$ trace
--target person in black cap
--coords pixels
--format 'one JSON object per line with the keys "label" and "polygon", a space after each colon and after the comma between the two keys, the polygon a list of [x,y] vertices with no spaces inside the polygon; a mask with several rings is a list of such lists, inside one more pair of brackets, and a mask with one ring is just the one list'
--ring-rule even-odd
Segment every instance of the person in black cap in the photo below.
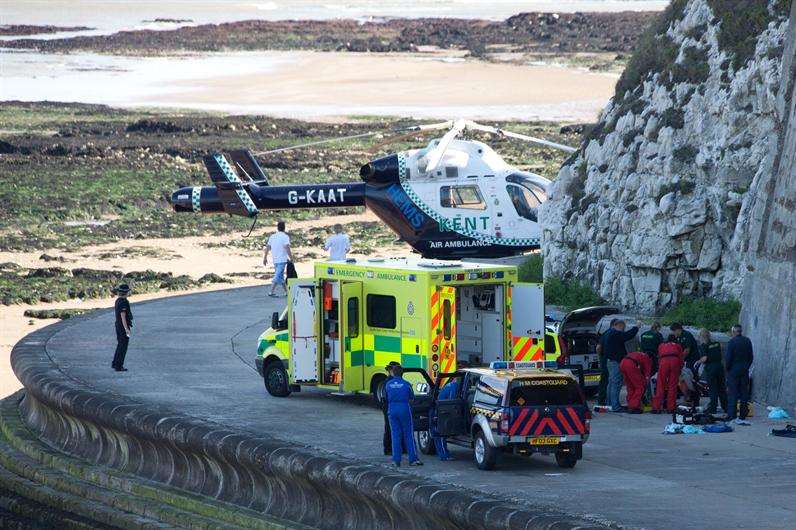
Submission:
{"label": "person in black cap", "polygon": [[116,287],[113,292],[118,295],[114,305],[115,319],[115,327],[117,339],[117,345],[112,363],[112,368],[117,371],[128,371],[123,367],[127,351],[132,326],[133,318],[129,302],[127,298],[131,290],[128,284],[122,284]]}
{"label": "person in black cap", "polygon": [[384,419],[383,450],[385,455],[392,455],[392,441],[391,432],[388,415],[388,405],[386,393],[386,384],[393,376],[393,368],[396,366],[400,366],[400,363],[392,361],[384,368],[388,375],[387,379],[384,382],[379,388],[379,394],[378,399],[383,413]]}

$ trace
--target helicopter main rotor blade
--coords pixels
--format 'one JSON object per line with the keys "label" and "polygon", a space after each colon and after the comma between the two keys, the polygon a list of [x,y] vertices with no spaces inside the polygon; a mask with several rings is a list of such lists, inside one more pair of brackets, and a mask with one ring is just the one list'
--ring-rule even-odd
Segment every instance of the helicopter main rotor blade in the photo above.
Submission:
{"label": "helicopter main rotor blade", "polygon": [[467,122],[467,128],[499,135],[545,146],[561,150],[568,153],[574,153],[577,149],[566,145],[522,134],[509,131],[495,127],[479,124],[475,122]]}
{"label": "helicopter main rotor blade", "polygon": [[467,124],[466,120],[457,120],[450,129],[439,141],[432,151],[425,155],[427,161],[425,169],[425,172],[432,172],[438,167],[443,157],[445,152],[452,141],[466,128]]}
{"label": "helicopter main rotor blade", "polygon": [[312,146],[321,145],[334,142],[368,137],[380,134],[382,134],[382,131],[372,131],[370,132],[357,134],[353,135],[338,137],[299,144],[263,151],[253,153],[253,155],[259,156],[269,154],[308,147]]}

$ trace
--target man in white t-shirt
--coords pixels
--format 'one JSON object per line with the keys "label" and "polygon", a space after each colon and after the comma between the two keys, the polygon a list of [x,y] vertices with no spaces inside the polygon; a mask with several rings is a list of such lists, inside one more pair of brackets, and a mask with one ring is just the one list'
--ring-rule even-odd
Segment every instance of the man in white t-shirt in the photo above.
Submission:
{"label": "man in white t-shirt", "polygon": [[334,234],[328,237],[323,248],[329,252],[329,259],[334,261],[339,260],[345,260],[347,252],[350,251],[350,239],[348,235],[343,233],[343,228],[341,224],[334,224]]}
{"label": "man in white t-shirt", "polygon": [[276,296],[275,289],[277,285],[281,286],[286,296],[287,294],[285,275],[285,271],[288,261],[294,261],[290,247],[290,238],[285,232],[285,224],[282,220],[277,223],[277,232],[271,235],[268,239],[264,249],[263,265],[267,267],[267,261],[270,250],[275,271],[269,296]]}

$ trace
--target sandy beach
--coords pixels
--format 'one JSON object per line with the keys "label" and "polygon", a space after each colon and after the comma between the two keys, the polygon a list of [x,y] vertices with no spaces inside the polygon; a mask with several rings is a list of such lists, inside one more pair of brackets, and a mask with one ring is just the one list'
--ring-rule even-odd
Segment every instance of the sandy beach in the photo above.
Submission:
{"label": "sandy beach", "polygon": [[173,107],[249,114],[253,113],[305,119],[358,114],[431,118],[457,117],[559,121],[593,121],[612,94],[617,75],[561,66],[486,62],[464,58],[455,53],[389,54],[295,51],[266,51],[262,52],[238,52],[135,58],[84,53],[64,54],[3,53],[4,81],[0,87],[0,99],[28,101],[48,100],[106,104],[127,107]]}
{"label": "sandy beach", "polygon": [[279,64],[272,72],[223,75],[175,82],[171,85],[183,90],[165,95],[154,95],[145,101],[151,104],[224,110],[228,105],[247,110],[261,109],[271,114],[289,115],[302,112],[317,116],[361,114],[419,115],[425,117],[447,117],[465,114],[476,118],[562,120],[593,120],[612,94],[617,75],[546,65],[496,64],[448,56],[396,54],[361,54],[306,52],[275,53]]}

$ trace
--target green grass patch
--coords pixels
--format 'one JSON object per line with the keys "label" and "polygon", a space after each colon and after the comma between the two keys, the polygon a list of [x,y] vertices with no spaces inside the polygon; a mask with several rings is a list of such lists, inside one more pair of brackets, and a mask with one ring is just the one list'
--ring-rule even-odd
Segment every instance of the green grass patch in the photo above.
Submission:
{"label": "green grass patch", "polygon": [[758,39],[761,34],[775,17],[787,17],[790,10],[792,0],[780,0],[775,6],[773,14],[769,12],[767,0],[706,0],[720,22],[720,30],[718,36],[718,42],[720,47],[732,55],[732,64],[736,71],[741,68],[753,57]]}
{"label": "green grass patch", "polygon": [[68,269],[60,267],[54,267],[27,269],[9,264],[0,264],[0,304],[9,305],[21,303],[34,304],[41,302],[48,303],[73,299],[93,299],[110,297],[112,288],[121,283],[129,283],[135,293],[156,292],[163,290],[176,291],[194,288],[210,283],[227,283],[231,281],[216,274],[208,274],[196,280],[186,275],[176,275],[149,270],[124,273],[117,271],[80,268]]}
{"label": "green grass patch", "polygon": [[520,282],[537,283],[543,283],[543,259],[541,254],[533,254],[518,267],[518,278]]}
{"label": "green grass patch", "polygon": [[640,38],[635,52],[617,83],[615,100],[620,101],[626,93],[633,90],[641,84],[648,76],[665,70],[671,66],[676,58],[679,50],[678,46],[665,34],[670,25],[683,17],[687,0],[673,0],[660,16],[649,27]]}
{"label": "green grass patch", "polygon": [[719,300],[711,298],[691,298],[682,301],[675,307],[666,312],[661,318],[662,323],[668,325],[674,322],[679,322],[683,324],[715,331],[727,332],[731,327],[739,321],[741,305],[737,300]]}

